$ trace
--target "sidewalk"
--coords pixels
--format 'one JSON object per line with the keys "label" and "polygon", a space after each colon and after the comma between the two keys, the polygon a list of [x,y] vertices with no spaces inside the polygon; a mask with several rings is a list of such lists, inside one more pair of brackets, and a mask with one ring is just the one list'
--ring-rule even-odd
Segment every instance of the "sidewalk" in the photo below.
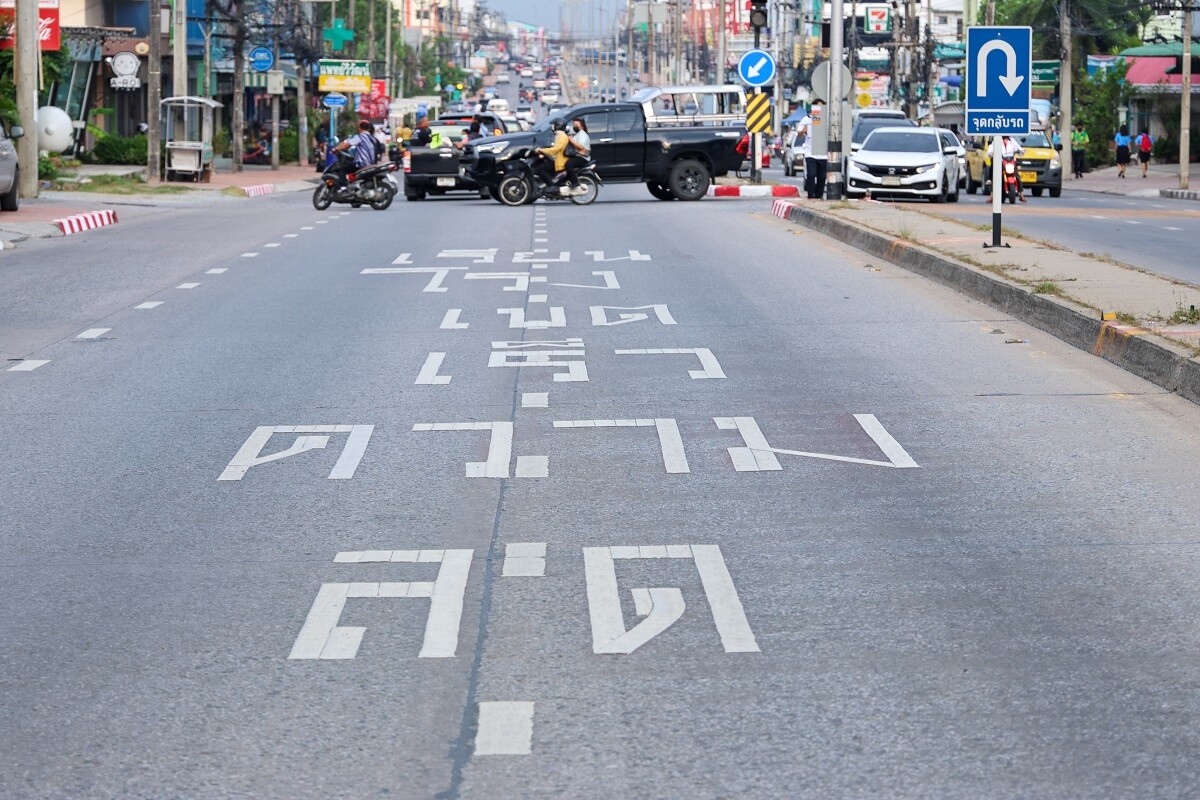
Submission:
{"label": "sidewalk", "polygon": [[[1128,166],[1125,179],[1118,178],[1118,167],[1108,167],[1084,173],[1083,179],[1064,178],[1063,188],[1070,191],[1083,191],[1137,197],[1162,197],[1162,190],[1179,190],[1179,169],[1177,164],[1149,164],[1148,178],[1142,178],[1140,165],[1133,163]],[[1195,165],[1191,168],[1196,172],[1196,183],[1200,186],[1200,165]]]}
{"label": "sidewalk", "polygon": [[244,188],[253,186],[274,185],[274,192],[283,192],[312,190],[318,177],[315,167],[304,165],[280,165],[279,170],[272,170],[269,166],[257,165],[243,165],[241,172],[234,172],[228,159],[218,159],[216,171],[209,183],[185,183],[173,184],[201,190],[207,189],[220,190],[231,188]]}
{"label": "sidewalk", "polygon": [[831,203],[801,200],[796,202],[774,201],[775,216],[807,226],[902,267],[952,287],[1035,326],[1071,344],[1099,355],[1146,379],[1200,404],[1200,288],[1098,258],[1065,250],[1050,243],[1003,236],[1011,248],[984,248],[991,237],[990,226],[965,223],[917,208],[866,200]]}

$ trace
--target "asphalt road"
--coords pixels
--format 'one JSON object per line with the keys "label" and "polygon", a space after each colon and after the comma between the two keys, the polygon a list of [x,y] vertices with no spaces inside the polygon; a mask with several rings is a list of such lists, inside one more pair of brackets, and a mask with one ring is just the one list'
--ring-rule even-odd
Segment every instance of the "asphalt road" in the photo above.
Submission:
{"label": "asphalt road", "polygon": [[[1059,198],[1027,196],[1026,204],[1003,205],[1001,225],[1022,235],[1051,242],[1077,252],[1088,252],[1200,285],[1200,262],[1193,257],[1190,249],[1200,238],[1200,204],[1190,201],[1122,196],[1075,190],[1067,187]],[[968,195],[964,192],[959,203],[928,207],[928,211],[980,225],[992,225],[992,210],[985,194]],[[804,178],[784,179],[781,169],[767,170],[768,180],[802,185]],[[928,206],[925,200],[895,200],[899,202]]]}
{"label": "asphalt road", "polygon": [[[302,194],[246,200],[242,215],[180,212],[172,229],[137,222],[6,252],[0,279],[0,347],[45,365],[0,373],[1,530],[0,796],[27,798],[507,798],[511,797],[822,798],[1194,797],[1200,789],[1200,598],[1194,456],[1200,443],[1200,409],[981,305],[768,215],[765,202],[659,203],[640,187],[606,187],[594,207],[542,203],[518,210],[468,198],[316,213]],[[37,268],[55,298],[38,331],[13,321]],[[184,247],[176,231],[207,231],[212,248]]]}

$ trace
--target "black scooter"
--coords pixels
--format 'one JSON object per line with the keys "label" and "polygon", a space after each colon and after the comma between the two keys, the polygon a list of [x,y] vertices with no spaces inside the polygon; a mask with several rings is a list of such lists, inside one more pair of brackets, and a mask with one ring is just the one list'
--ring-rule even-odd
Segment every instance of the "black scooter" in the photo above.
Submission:
{"label": "black scooter", "polygon": [[602,181],[596,172],[594,162],[590,162],[581,169],[577,177],[579,188],[571,187],[567,181],[565,172],[556,173],[552,181],[547,183],[538,167],[547,157],[533,149],[526,149],[510,162],[512,165],[497,187],[498,198],[504,205],[517,206],[531,203],[538,199],[551,200],[569,200],[576,205],[589,205],[595,201]]}
{"label": "black scooter", "polygon": [[387,209],[391,204],[398,189],[388,174],[398,171],[400,163],[397,150],[393,147],[392,160],[355,170],[354,155],[349,151],[338,151],[334,162],[322,175],[321,182],[314,191],[312,201],[315,209],[323,211],[333,203],[348,204],[357,209],[365,203],[380,211]]}

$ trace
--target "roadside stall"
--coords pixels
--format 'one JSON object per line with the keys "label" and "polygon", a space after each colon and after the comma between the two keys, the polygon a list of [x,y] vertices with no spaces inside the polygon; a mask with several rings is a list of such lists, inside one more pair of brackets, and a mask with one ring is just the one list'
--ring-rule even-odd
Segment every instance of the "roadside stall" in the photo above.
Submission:
{"label": "roadside stall", "polygon": [[212,177],[214,156],[212,143],[214,131],[214,112],[223,105],[208,98],[192,96],[163,98],[161,106],[165,122],[164,137],[166,150],[165,177],[166,181],[185,180],[208,182]]}

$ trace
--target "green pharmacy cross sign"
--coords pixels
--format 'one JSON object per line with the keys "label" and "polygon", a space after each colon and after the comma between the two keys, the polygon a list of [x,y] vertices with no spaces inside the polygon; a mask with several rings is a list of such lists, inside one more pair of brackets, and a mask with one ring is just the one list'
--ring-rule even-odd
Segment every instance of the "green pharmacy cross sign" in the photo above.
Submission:
{"label": "green pharmacy cross sign", "polygon": [[339,51],[348,43],[354,40],[355,35],[352,30],[345,28],[345,21],[339,18],[333,20],[333,27],[323,29],[322,34],[322,39],[330,42],[333,50]]}

